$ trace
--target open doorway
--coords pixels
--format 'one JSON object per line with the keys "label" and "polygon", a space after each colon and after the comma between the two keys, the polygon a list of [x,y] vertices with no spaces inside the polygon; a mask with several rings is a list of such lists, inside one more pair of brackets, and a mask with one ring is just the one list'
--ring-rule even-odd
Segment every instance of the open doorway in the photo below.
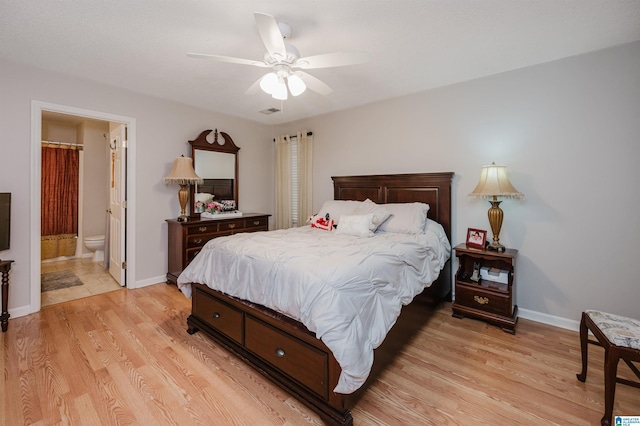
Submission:
{"label": "open doorway", "polygon": [[[41,151],[43,136],[47,134],[47,129],[43,132],[43,117],[58,116],[73,117],[77,120],[95,123],[106,123],[107,130],[104,134],[104,147],[108,150],[104,157],[109,178],[104,184],[108,191],[107,204],[102,203],[98,219],[94,221],[93,229],[103,229],[105,245],[116,245],[108,248],[109,253],[118,253],[115,281],[130,288],[134,287],[134,262],[127,258],[127,253],[134,253],[135,239],[134,221],[128,219],[134,216],[135,184],[135,119],[111,114],[33,101],[32,106],[31,218],[31,300],[31,312],[37,312],[41,306],[41,274],[43,269],[40,262],[42,248],[40,239],[41,229],[42,153]],[[78,263],[85,263],[95,270],[104,273],[103,268],[111,262],[113,257],[95,262],[91,259],[84,262],[87,251],[82,237],[103,235],[84,226],[89,232],[79,232],[75,258]],[[116,225],[107,211],[118,208]],[[87,183],[91,183],[90,179],[82,179]],[[95,224],[102,222],[102,228]],[[82,211],[82,202],[78,208]],[[107,266],[106,275],[110,274]],[[101,264],[98,269],[96,263]]]}
{"label": "open doorway", "polygon": [[[121,289],[125,282],[121,269],[120,248],[120,207],[122,196],[120,171],[122,155],[121,141],[126,126],[122,124],[53,112],[44,110],[42,114],[41,194],[41,307]],[[111,218],[111,201],[115,199],[113,208],[115,219]],[[112,221],[116,229],[111,232]]]}

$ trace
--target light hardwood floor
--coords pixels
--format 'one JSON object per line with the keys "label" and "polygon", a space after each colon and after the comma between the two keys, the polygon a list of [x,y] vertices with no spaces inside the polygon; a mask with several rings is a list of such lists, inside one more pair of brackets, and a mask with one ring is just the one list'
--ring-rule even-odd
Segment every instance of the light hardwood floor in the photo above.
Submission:
{"label": "light hardwood floor", "polygon": [[[272,385],[259,374],[216,345],[201,332],[191,336],[185,332],[191,303],[174,287],[163,283],[140,289],[116,291],[46,307],[36,314],[10,320],[8,332],[0,334],[2,377],[0,381],[0,425],[99,424],[126,425],[282,425],[321,424],[319,418],[295,399]],[[372,386],[352,411],[355,425],[598,425],[603,412],[602,349],[590,345],[589,373],[586,384],[579,382],[575,375],[580,370],[579,333],[520,319],[515,336],[476,320],[452,318],[448,302],[434,312],[428,324]],[[614,412],[623,415],[640,415],[640,389],[618,385]],[[634,377],[622,363],[619,368],[625,377]]]}
{"label": "light hardwood floor", "polygon": [[121,287],[103,266],[103,262],[93,262],[91,258],[80,258],[76,259],[41,263],[41,274],[68,269],[73,271],[84,284],[81,286],[77,286],[41,293],[41,305],[42,307],[112,291],[121,289]]}

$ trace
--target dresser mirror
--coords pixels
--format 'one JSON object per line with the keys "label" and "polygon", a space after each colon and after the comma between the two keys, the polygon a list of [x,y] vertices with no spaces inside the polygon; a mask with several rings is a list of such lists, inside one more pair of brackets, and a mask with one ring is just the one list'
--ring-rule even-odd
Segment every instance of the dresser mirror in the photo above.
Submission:
{"label": "dresser mirror", "polygon": [[192,216],[197,216],[201,211],[196,206],[196,201],[204,201],[213,197],[213,200],[228,206],[232,204],[238,209],[238,148],[230,136],[224,132],[219,132],[215,130],[204,130],[196,139],[188,142],[192,148],[192,156],[195,173],[203,179],[203,184],[190,185],[190,203]]}

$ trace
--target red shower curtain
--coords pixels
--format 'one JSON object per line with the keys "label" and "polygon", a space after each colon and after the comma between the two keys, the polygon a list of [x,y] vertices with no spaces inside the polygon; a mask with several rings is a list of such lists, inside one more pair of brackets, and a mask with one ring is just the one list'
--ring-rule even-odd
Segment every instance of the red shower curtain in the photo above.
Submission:
{"label": "red shower curtain", "polygon": [[[45,255],[44,244],[45,238],[43,238],[43,258],[47,258],[63,256],[73,256],[75,252],[75,241],[78,231],[78,187],[79,165],[79,154],[76,149],[46,147],[42,146],[41,219],[41,235],[51,242],[58,241],[57,245],[66,246]],[[66,240],[66,244],[58,244]]]}

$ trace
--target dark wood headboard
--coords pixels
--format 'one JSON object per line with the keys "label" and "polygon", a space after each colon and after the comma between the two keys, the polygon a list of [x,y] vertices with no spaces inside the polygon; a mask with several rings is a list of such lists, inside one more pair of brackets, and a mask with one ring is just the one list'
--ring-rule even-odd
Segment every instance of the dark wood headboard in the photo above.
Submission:
{"label": "dark wood headboard", "polygon": [[428,217],[440,223],[443,227],[450,241],[451,239],[451,184],[454,173],[450,172],[434,173],[401,174],[385,175],[346,176],[332,177],[334,184],[334,200],[356,200],[363,201],[368,198],[378,204],[389,203],[423,202],[430,205]]}

